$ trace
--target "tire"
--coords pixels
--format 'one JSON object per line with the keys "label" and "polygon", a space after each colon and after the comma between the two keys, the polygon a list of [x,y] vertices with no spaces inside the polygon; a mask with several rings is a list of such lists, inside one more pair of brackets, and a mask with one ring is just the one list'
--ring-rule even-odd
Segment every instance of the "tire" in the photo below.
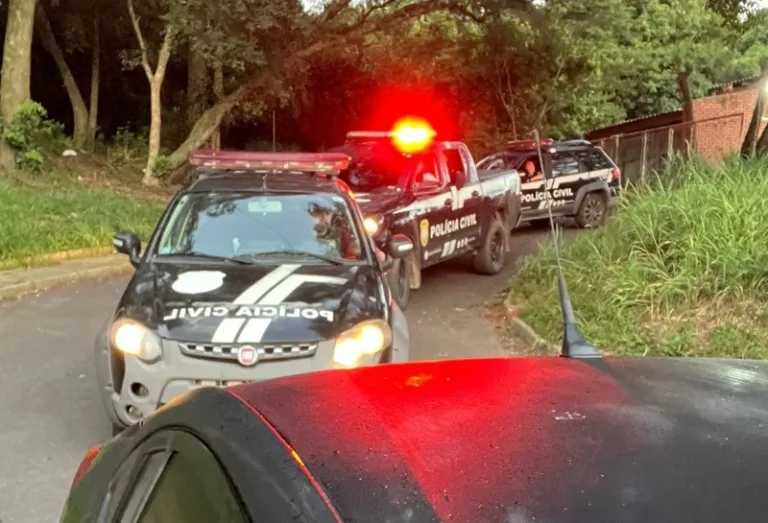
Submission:
{"label": "tire", "polygon": [[508,233],[500,219],[497,217],[491,220],[486,234],[481,247],[475,255],[473,261],[474,270],[479,274],[490,275],[498,274],[504,268],[506,255],[506,247],[508,239]]}
{"label": "tire", "polygon": [[388,275],[388,281],[393,296],[401,310],[405,310],[409,302],[410,296],[410,276],[411,264],[404,259],[396,259]]}
{"label": "tire", "polygon": [[587,193],[584,198],[575,217],[576,224],[581,228],[596,228],[601,226],[605,222],[608,211],[607,201],[603,195],[597,192]]}

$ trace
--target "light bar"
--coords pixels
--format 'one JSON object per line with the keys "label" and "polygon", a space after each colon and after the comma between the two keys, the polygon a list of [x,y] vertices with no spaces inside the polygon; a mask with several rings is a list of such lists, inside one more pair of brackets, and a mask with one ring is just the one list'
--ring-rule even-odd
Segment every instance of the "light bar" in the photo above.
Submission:
{"label": "light bar", "polygon": [[[507,142],[508,149],[535,149],[537,144],[536,140],[519,140],[515,141],[511,141]],[[550,147],[554,145],[554,140],[550,139],[542,139],[539,144],[544,147]]]}
{"label": "light bar", "polygon": [[348,167],[351,159],[348,155],[341,153],[283,153],[199,150],[190,154],[189,161],[192,166],[225,169],[237,169],[263,171],[325,172],[337,172]]}
{"label": "light bar", "polygon": [[394,133],[389,131],[351,131],[346,134],[346,138],[390,138],[394,137]]}

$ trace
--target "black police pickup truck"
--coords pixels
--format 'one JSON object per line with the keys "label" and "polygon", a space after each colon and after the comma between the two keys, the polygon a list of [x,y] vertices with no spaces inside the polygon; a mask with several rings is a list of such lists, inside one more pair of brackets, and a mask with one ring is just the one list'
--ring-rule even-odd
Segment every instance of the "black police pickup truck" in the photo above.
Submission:
{"label": "black police pickup truck", "polygon": [[223,386],[324,369],[348,367],[409,360],[408,330],[404,315],[393,300],[385,275],[393,259],[412,252],[413,242],[401,235],[392,235],[379,251],[365,230],[360,210],[346,187],[336,175],[351,159],[340,154],[197,152],[190,161],[201,168],[198,178],[178,193],[167,208],[143,254],[136,234],[120,233],[113,240],[118,251],[128,255],[135,272],[117,306],[96,338],[95,357],[100,393],[112,425],[118,429],[133,424],[182,393],[203,386]]}
{"label": "black police pickup truck", "polygon": [[[602,149],[585,140],[574,140],[557,142],[549,139],[540,141],[542,157],[544,165],[540,165],[535,139],[509,142],[506,150],[489,156],[478,162],[478,168],[490,170],[517,171],[521,177],[522,197],[522,221],[544,226],[548,225],[549,206],[554,217],[573,217],[580,228],[592,228],[600,226],[604,221],[610,209],[616,206],[621,192],[621,174],[619,168]],[[547,178],[545,187],[544,172],[551,173]]]}
{"label": "black police pickup truck", "polygon": [[408,256],[398,259],[389,275],[393,294],[402,308],[407,305],[411,289],[418,289],[421,285],[421,269],[464,254],[472,254],[474,270],[481,274],[496,274],[502,270],[509,247],[509,233],[517,224],[520,214],[520,182],[516,172],[478,171],[468,147],[461,142],[435,141],[429,131],[396,128],[393,132],[349,132],[344,146],[334,149],[350,155],[353,163],[340,176],[351,188],[365,216],[365,227],[378,245],[383,245],[392,234],[402,234],[413,240],[415,249]]}

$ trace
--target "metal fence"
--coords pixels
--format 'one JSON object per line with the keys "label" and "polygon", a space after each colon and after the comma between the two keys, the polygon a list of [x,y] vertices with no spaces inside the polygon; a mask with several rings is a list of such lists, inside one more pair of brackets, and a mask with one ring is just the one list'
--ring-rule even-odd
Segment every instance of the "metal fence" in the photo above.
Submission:
{"label": "metal fence", "polygon": [[624,184],[642,180],[649,172],[664,170],[669,158],[676,155],[687,157],[694,153],[700,154],[708,160],[716,161],[737,148],[744,133],[744,114],[739,113],[664,127],[651,130],[611,136],[594,142],[608,153],[622,171],[622,180]]}

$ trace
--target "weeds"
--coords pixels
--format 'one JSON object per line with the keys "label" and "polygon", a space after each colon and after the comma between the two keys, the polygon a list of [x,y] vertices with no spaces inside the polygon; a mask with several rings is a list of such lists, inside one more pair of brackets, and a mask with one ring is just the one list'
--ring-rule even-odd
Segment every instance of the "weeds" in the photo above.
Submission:
{"label": "weeds", "polygon": [[[652,183],[627,191],[618,213],[600,230],[581,235],[562,248],[563,266],[580,326],[595,344],[608,352],[644,354],[768,357],[768,256],[768,221],[764,212],[768,196],[768,160],[741,161],[732,158],[720,167],[711,167],[698,162],[675,166]],[[560,336],[560,314],[556,294],[556,267],[553,249],[548,245],[537,255],[525,260],[512,284],[510,299],[518,305],[524,318],[543,335],[554,341]]]}

